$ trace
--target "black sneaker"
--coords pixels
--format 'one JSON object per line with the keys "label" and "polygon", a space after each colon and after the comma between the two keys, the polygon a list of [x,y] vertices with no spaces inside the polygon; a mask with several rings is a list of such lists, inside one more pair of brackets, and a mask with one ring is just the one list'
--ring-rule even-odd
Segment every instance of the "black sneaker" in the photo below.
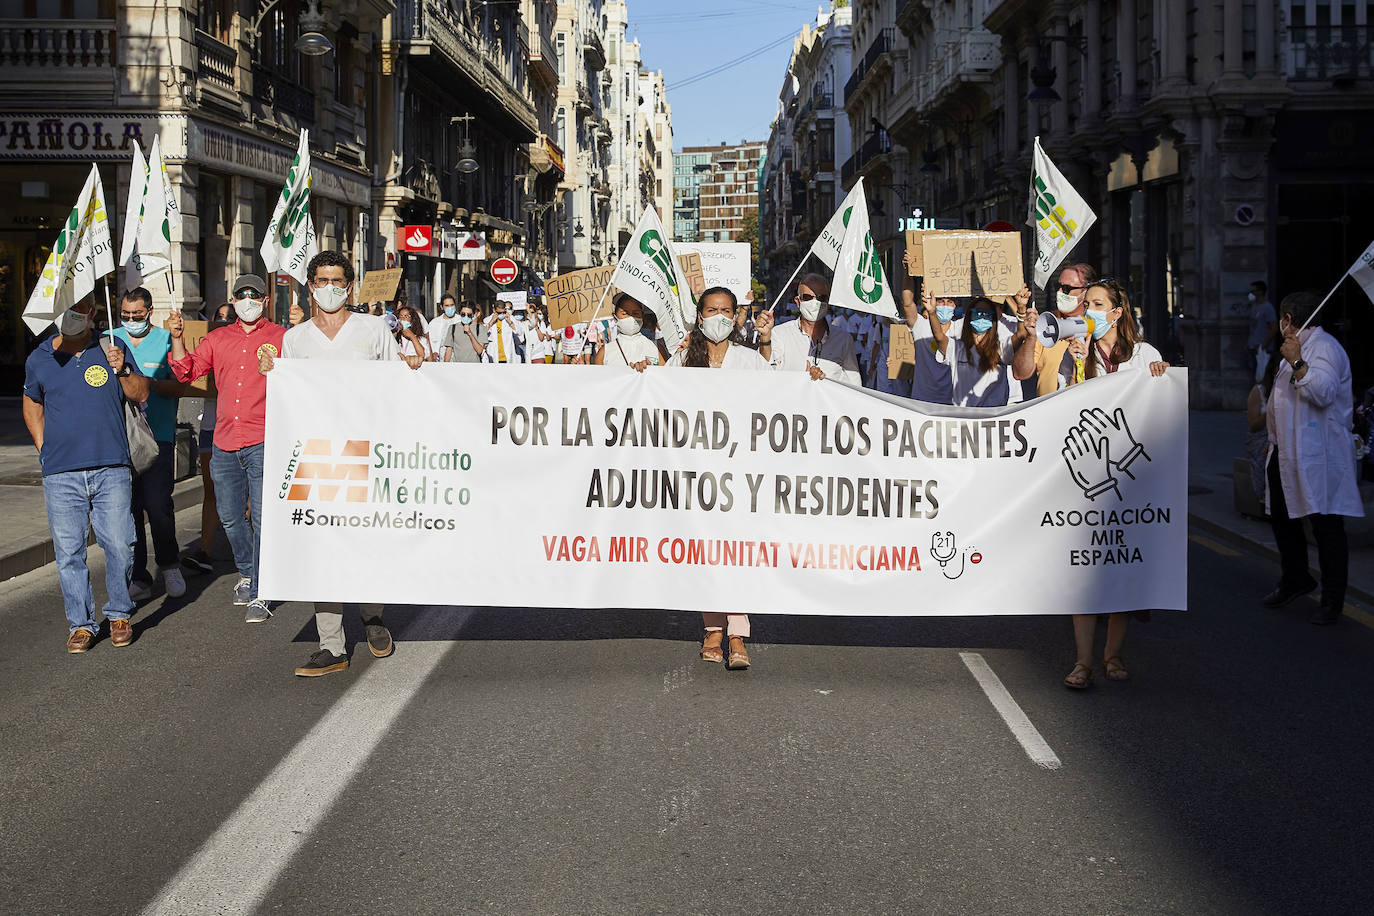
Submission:
{"label": "black sneaker", "polygon": [[335,655],[326,649],[320,649],[314,653],[306,664],[295,669],[295,675],[301,677],[318,677],[345,670],[349,667],[349,658],[345,655]]}
{"label": "black sneaker", "polygon": [[1287,585],[1282,582],[1270,593],[1262,599],[1262,604],[1267,607],[1276,608],[1285,606],[1301,596],[1309,593],[1315,589],[1317,585],[1316,581],[1308,577],[1306,583],[1295,587]]}
{"label": "black sneaker", "polygon": [[197,575],[212,572],[213,566],[211,558],[203,551],[198,548],[186,554],[181,558],[181,564],[190,574]]}
{"label": "black sneaker", "polygon": [[370,651],[377,658],[384,658],[394,653],[394,643],[390,632],[381,622],[380,618],[374,618],[366,623],[367,640]]}

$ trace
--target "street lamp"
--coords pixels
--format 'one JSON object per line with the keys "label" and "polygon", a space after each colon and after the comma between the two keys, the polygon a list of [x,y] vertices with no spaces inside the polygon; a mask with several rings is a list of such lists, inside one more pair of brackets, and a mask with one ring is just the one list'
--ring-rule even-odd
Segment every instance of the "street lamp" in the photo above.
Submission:
{"label": "street lamp", "polygon": [[1086,58],[1087,53],[1088,37],[1084,35],[1041,35],[1036,37],[1037,59],[1029,74],[1033,87],[1027,95],[1026,100],[1045,106],[1060,102],[1062,97],[1054,88],[1057,77],[1057,71],[1046,58],[1045,51],[1047,45],[1054,42],[1062,42],[1074,47]]}
{"label": "street lamp", "polygon": [[463,139],[460,145],[459,153],[460,157],[456,167],[461,173],[470,174],[479,169],[479,164],[475,158],[475,149],[470,140],[469,131],[469,122],[474,118],[469,114],[450,118],[450,124],[463,122]]}
{"label": "street lamp", "polygon": [[[300,16],[300,24],[302,31],[294,45],[295,50],[309,56],[321,56],[334,50],[332,43],[323,31],[327,26],[327,17],[319,6],[319,0],[309,0],[309,5],[306,12]],[[256,16],[247,24],[247,31],[256,39],[260,39],[262,23],[269,11],[278,4],[281,0],[265,0],[258,8]]]}

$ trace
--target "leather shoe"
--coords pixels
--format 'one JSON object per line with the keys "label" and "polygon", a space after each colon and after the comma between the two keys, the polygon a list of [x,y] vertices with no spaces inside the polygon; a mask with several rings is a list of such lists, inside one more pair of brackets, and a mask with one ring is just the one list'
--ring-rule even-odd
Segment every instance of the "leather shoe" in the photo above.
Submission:
{"label": "leather shoe", "polygon": [[1262,599],[1262,603],[1265,607],[1278,608],[1285,606],[1297,598],[1309,593],[1318,586],[1316,581],[1308,577],[1305,584],[1297,586],[1289,586],[1281,581],[1276,588]]}
{"label": "leather shoe", "polygon": [[69,654],[78,654],[87,652],[93,644],[95,637],[90,631],[84,628],[79,628],[70,632],[66,645]]}
{"label": "leather shoe", "polygon": [[1310,618],[1310,622],[1314,625],[1322,626],[1333,625],[1339,622],[1342,613],[1342,609],[1335,609],[1321,608]]}
{"label": "leather shoe", "polygon": [[124,647],[130,645],[133,639],[132,625],[128,618],[114,619],[109,620],[110,630],[110,642],[115,647]]}

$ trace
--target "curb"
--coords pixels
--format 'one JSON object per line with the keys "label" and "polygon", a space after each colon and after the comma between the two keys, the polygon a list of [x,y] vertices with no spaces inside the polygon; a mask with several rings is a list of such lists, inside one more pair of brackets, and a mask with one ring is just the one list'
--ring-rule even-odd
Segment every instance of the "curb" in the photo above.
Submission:
{"label": "curb", "polygon": [[[1193,513],[1188,513],[1189,523],[1230,544],[1260,555],[1278,564],[1280,558],[1277,550],[1238,533],[1220,524]],[[1348,596],[1353,596],[1368,604],[1374,605],[1374,594],[1352,584],[1347,584],[1346,592]],[[1314,580],[1320,581],[1320,570],[1313,565],[1309,570]]]}
{"label": "curb", "polygon": [[[49,537],[0,558],[0,581],[5,581],[41,567],[56,560],[52,541]],[[203,478],[198,474],[174,485],[173,494],[174,514],[201,503],[203,496]],[[95,542],[93,533],[88,535],[87,546],[93,546]]]}

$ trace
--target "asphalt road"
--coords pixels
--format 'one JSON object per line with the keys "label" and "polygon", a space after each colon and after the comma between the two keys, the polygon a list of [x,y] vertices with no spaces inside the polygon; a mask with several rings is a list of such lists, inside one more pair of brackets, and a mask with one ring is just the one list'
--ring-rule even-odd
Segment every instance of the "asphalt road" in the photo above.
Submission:
{"label": "asphalt road", "polygon": [[[695,660],[698,624],[692,615],[651,611],[555,612],[520,609],[398,608],[388,612],[399,650],[380,662],[361,646],[348,673],[306,682],[291,675],[314,647],[310,607],[286,604],[268,624],[248,627],[230,601],[233,574],[193,579],[186,599],[153,599],[137,614],[134,646],[116,650],[104,639],[85,657],[64,654],[65,625],[51,565],[0,587],[0,913],[272,912],[277,913],[1367,913],[1374,893],[1369,674],[1374,648],[1367,612],[1332,629],[1307,624],[1314,601],[1266,612],[1255,601],[1275,576],[1267,562],[1201,538],[1190,546],[1190,610],[1132,625],[1124,653],[1134,679],[1072,693],[1059,684],[1073,662],[1069,621],[1049,618],[913,619],[755,617],[754,669],[736,674]],[[982,656],[1062,764],[1053,770],[1032,763],[959,654]]]}

